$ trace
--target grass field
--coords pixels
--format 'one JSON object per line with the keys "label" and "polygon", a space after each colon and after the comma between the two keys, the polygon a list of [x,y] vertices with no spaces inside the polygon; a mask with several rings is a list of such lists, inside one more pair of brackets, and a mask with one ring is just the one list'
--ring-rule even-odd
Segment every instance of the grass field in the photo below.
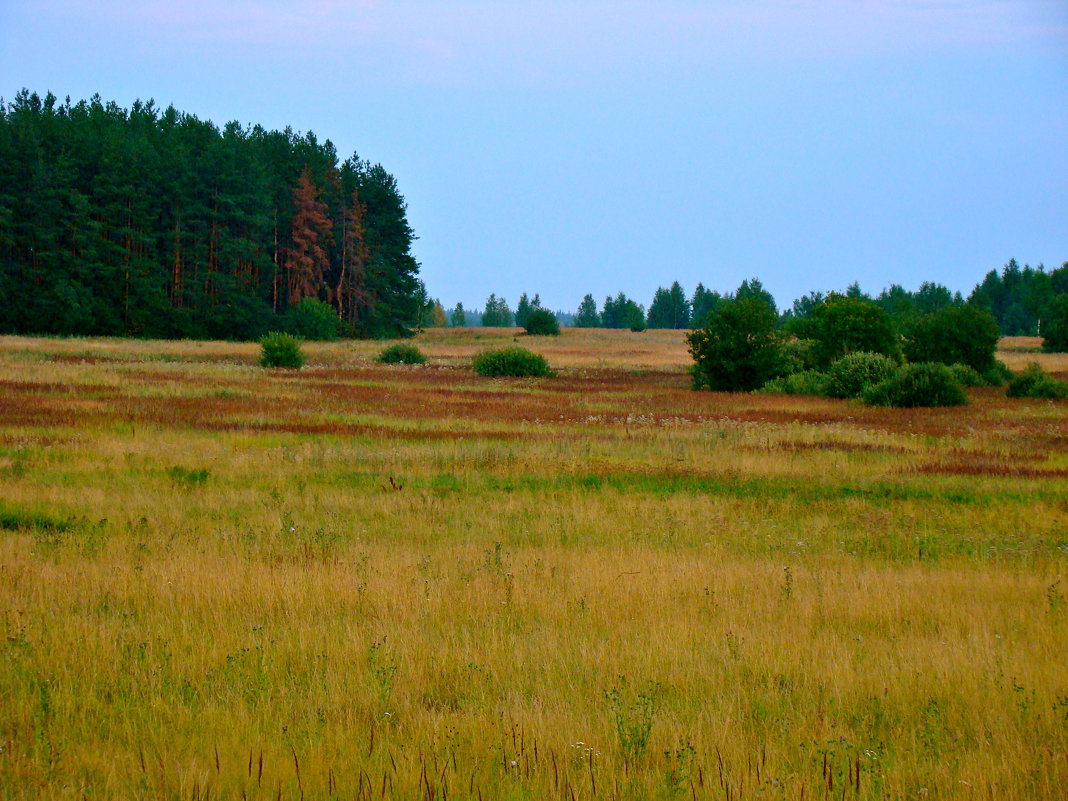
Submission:
{"label": "grass field", "polygon": [[[1068,782],[1068,401],[1007,400],[1002,389],[971,390],[968,408],[894,411],[820,398],[700,393],[688,389],[686,346],[680,332],[567,331],[558,339],[518,337],[510,328],[427,331],[416,342],[431,359],[425,367],[381,366],[372,360],[383,343],[308,344],[309,364],[299,372],[261,370],[257,344],[0,338],[0,799],[1060,799]],[[515,339],[546,355],[559,373],[550,380],[489,380],[467,369],[474,352]],[[1036,340],[1004,340],[1000,356],[1016,370],[1033,360],[1068,378],[1068,356],[1039,354]]]}

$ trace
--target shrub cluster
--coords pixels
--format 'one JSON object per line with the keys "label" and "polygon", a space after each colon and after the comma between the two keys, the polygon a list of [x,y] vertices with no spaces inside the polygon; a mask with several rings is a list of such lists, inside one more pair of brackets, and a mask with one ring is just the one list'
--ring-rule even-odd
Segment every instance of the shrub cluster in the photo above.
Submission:
{"label": "shrub cluster", "polygon": [[552,376],[552,372],[545,358],[524,348],[514,346],[501,349],[482,352],[475,356],[472,366],[476,373],[490,377],[521,377],[525,376],[542,377]]}
{"label": "shrub cluster", "polygon": [[870,405],[901,407],[928,407],[965,405],[968,401],[963,388],[957,381],[950,367],[939,363],[927,363],[904,364],[887,379],[868,388],[863,395],[864,402]]}
{"label": "shrub cluster", "polygon": [[765,383],[758,391],[765,393],[797,395],[806,395],[821,396],[827,394],[827,388],[828,378],[827,374],[816,370],[807,370],[778,377]]}
{"label": "shrub cluster", "polygon": [[523,325],[528,335],[543,335],[556,336],[560,334],[560,330],[558,322],[554,314],[546,309],[540,308],[534,308],[526,315]]}
{"label": "shrub cluster", "polygon": [[785,373],[786,361],[783,348],[783,336],[777,327],[777,319],[773,308],[755,298],[721,302],[706,318],[705,326],[690,333],[687,338],[690,353],[695,362],[692,372],[694,388],[706,387],[719,391],[751,391],[763,386],[766,382]]}
{"label": "shrub cluster", "polygon": [[416,345],[408,343],[396,343],[383,349],[376,358],[377,362],[389,364],[406,364],[410,365],[423,364],[428,360]]}
{"label": "shrub cluster", "polygon": [[270,332],[260,339],[261,348],[260,365],[266,368],[276,367],[298,369],[305,363],[305,357],[300,346],[300,340],[290,334],[279,332]]}
{"label": "shrub cluster", "polygon": [[[703,326],[686,337],[694,363],[691,368],[694,388],[722,391],[760,390],[764,392],[863,399],[864,403],[887,406],[954,406],[968,403],[965,387],[1009,386],[1009,397],[1068,398],[1068,383],[1052,378],[1034,364],[1017,377],[995,357],[999,330],[992,313],[982,308],[960,304],[912,319],[905,331],[897,333],[884,309],[866,299],[833,295],[814,302],[810,310],[786,323],[785,329],[796,338],[787,342],[771,306],[753,298],[721,300],[705,317]],[[1056,342],[1059,307],[1050,304],[1049,330]]]}
{"label": "shrub cluster", "polygon": [[1068,352],[1068,293],[1062,292],[1054,297],[1047,305],[1041,319],[1040,328],[1043,338],[1043,349],[1052,352]]}
{"label": "shrub cluster", "polygon": [[1068,383],[1054,378],[1047,373],[1036,363],[1031,363],[1019,374],[1014,376],[1009,382],[1006,394],[1010,397],[1019,398],[1034,398],[1059,399],[1068,398]]}
{"label": "shrub cluster", "polygon": [[883,354],[868,352],[855,352],[844,356],[832,363],[828,371],[825,395],[836,398],[860,398],[869,387],[887,380],[893,375],[898,365],[894,360]]}
{"label": "shrub cluster", "polygon": [[294,305],[287,314],[286,327],[291,334],[305,340],[320,341],[332,341],[338,339],[341,321],[333,306],[313,298],[304,298]]}

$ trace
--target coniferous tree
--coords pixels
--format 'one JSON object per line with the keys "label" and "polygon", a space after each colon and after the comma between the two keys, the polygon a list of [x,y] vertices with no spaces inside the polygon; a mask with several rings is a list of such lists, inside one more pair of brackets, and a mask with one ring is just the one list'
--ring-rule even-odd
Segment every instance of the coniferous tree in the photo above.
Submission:
{"label": "coniferous tree", "polygon": [[691,302],[691,327],[696,328],[701,326],[705,318],[724,300],[720,293],[706,289],[703,284],[697,283]]}
{"label": "coniferous tree", "polygon": [[453,327],[462,327],[466,326],[466,314],[462,302],[458,302],[449,315],[449,324]]}
{"label": "coniferous tree", "polygon": [[295,211],[292,222],[292,244],[286,255],[286,267],[288,275],[288,300],[291,307],[306,297],[316,298],[324,285],[324,273],[329,263],[325,244],[333,223],[327,215],[327,205],[320,200],[320,191],[313,182],[310,169],[305,167],[294,189],[293,196]]}
{"label": "coniferous tree", "polygon": [[655,294],[648,313],[647,324],[649,328],[674,329],[681,329],[689,327],[690,317],[690,306],[680,284],[676,280],[669,289],[659,288]]}
{"label": "coniferous tree", "polygon": [[586,294],[580,304],[573,320],[574,327],[585,328],[599,327],[601,324],[601,320],[597,310],[596,302],[591,294]]}
{"label": "coniferous tree", "polygon": [[513,317],[512,313],[506,301],[503,297],[499,298],[492,292],[486,302],[484,310],[482,314],[481,325],[485,327],[508,327],[512,325]]}
{"label": "coniferous tree", "polygon": [[413,237],[395,181],[383,168],[351,159],[339,166],[333,145],[312,135],[227,124],[222,128],[170,107],[161,111],[151,101],[123,109],[98,97],[76,103],[21,91],[10,105],[0,102],[0,298],[0,332],[188,337],[258,338],[265,331],[282,327],[288,307],[303,297],[327,299],[345,318],[349,332],[361,335],[401,335],[420,320],[424,308],[416,301],[418,264],[409,252]]}

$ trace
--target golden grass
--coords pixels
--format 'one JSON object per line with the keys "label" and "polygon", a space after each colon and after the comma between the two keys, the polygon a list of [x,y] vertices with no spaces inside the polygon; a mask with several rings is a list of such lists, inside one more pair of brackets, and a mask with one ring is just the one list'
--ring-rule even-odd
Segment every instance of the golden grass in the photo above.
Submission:
{"label": "golden grass", "polygon": [[[464,367],[478,349],[512,342],[515,331],[466,329],[420,335],[429,368],[386,367],[372,362],[382,342],[309,345],[310,366],[299,373],[259,370],[255,345],[0,338],[0,798],[500,799],[797,798],[1059,799],[1068,783],[1068,536],[1068,403],[1009,400],[998,390],[978,390],[964,409],[894,411],[823,399],[695,393],[687,389],[685,348],[679,332],[575,332],[551,340],[517,337],[562,370],[551,380],[487,380]],[[1061,371],[1057,355],[1004,351]]]}

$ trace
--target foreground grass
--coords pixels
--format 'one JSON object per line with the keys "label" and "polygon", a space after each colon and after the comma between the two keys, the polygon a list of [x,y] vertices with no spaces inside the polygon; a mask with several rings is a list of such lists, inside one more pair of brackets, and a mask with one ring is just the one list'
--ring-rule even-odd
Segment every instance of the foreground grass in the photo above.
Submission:
{"label": "foreground grass", "polygon": [[[426,369],[374,365],[380,342],[310,347],[311,366],[298,374],[258,370],[254,346],[0,338],[0,611],[0,798],[1009,798],[1057,798],[1068,783],[1068,499],[1068,404],[1007,400],[996,389],[975,392],[967,409],[888,411],[823,399],[693,393],[687,389],[680,335],[579,332],[531,344],[564,370],[552,381],[493,381],[476,377],[462,365],[480,347],[512,341],[515,331],[434,332],[418,343],[432,359]],[[1029,360],[1055,359],[1010,342]]]}

